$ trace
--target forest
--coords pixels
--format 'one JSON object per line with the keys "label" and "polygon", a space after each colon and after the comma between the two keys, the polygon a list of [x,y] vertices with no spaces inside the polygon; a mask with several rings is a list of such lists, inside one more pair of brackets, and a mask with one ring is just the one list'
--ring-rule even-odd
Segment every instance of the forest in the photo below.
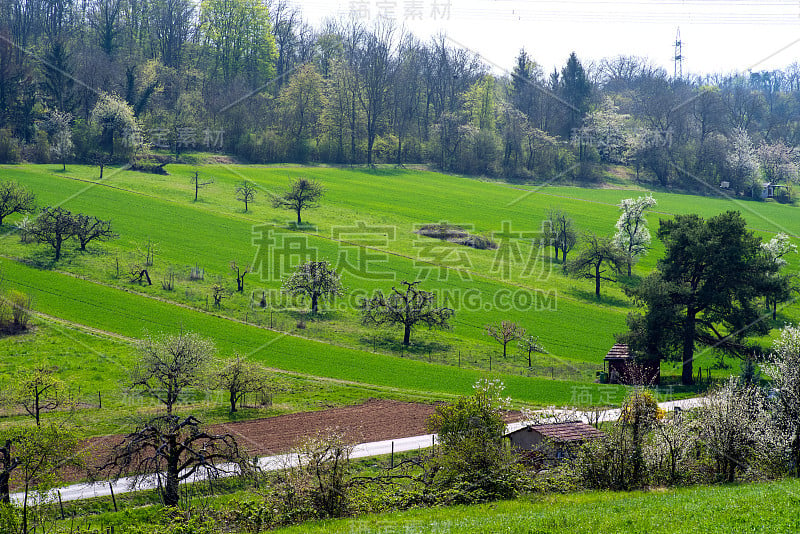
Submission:
{"label": "forest", "polygon": [[[562,67],[547,73],[536,61],[536,53],[522,48],[508,73],[497,72],[476,53],[462,48],[442,33],[425,42],[383,21],[330,20],[315,28],[304,22],[302,11],[284,0],[143,0],[1,0],[0,9],[0,161],[126,163],[148,169],[166,161],[180,161],[193,151],[219,152],[249,163],[287,162],[344,164],[425,163],[444,171],[509,179],[593,182],[601,179],[608,165],[629,165],[637,178],[659,186],[706,193],[722,187],[740,195],[758,195],[765,181],[789,186],[797,176],[797,146],[800,139],[800,66],[796,62],[783,70],[674,77],[645,57],[621,56],[586,63],[572,53]],[[791,187],[776,189],[777,200],[790,200]]]}

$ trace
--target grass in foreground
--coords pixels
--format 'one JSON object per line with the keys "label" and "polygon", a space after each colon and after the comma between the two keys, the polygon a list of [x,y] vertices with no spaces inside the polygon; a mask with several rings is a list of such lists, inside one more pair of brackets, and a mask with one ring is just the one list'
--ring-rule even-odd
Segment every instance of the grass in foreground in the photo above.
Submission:
{"label": "grass in foreground", "polygon": [[702,532],[706,534],[755,533],[787,533],[800,531],[800,480],[784,480],[779,482],[718,486],[704,486],[680,489],[622,493],[606,492],[591,492],[563,495],[531,496],[516,500],[480,505],[414,510],[391,514],[366,516],[362,518],[310,523],[276,531],[288,533],[331,534],[376,533],[507,533],[518,534],[571,533],[597,534],[622,533],[662,534]]}

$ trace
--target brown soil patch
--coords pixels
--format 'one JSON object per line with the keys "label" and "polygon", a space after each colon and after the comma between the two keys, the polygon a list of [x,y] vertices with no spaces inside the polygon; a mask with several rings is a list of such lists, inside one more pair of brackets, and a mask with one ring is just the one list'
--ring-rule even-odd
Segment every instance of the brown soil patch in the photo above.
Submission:
{"label": "brown soil patch", "polygon": [[[209,433],[220,434],[228,433],[236,437],[239,444],[252,456],[263,456],[288,452],[300,439],[334,427],[344,432],[349,441],[356,443],[372,442],[427,434],[426,421],[434,411],[435,405],[375,399],[370,399],[362,404],[317,411],[296,413],[247,421],[208,425]],[[89,439],[85,443],[86,463],[91,466],[100,466],[110,455],[111,449],[123,440],[124,435],[108,435]],[[69,469],[64,474],[66,483],[84,480],[87,476],[83,470]],[[518,420],[520,415],[517,411],[506,415],[507,422]]]}

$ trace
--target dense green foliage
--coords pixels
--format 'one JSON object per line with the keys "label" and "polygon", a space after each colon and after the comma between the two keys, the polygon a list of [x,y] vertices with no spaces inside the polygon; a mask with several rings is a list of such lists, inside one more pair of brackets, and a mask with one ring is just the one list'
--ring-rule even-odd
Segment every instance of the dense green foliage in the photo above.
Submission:
{"label": "dense green foliage", "polygon": [[[97,162],[114,158],[150,168],[148,150],[177,157],[198,149],[226,152],[249,162],[431,163],[446,171],[519,178],[596,181],[602,176],[597,164],[630,164],[639,179],[703,193],[723,189],[736,195],[761,196],[763,181],[785,186],[797,181],[798,107],[800,71],[795,63],[783,70],[674,79],[646,59],[633,56],[610,57],[589,66],[572,53],[562,67],[548,74],[524,49],[507,63],[515,65],[507,76],[494,75],[476,53],[453,46],[443,34],[424,43],[403,30],[367,24],[358,18],[334,20],[312,29],[304,20],[300,8],[288,2],[244,0],[93,0],[83,3],[59,3],[56,9],[32,0],[0,3],[1,57],[4,71],[0,87],[0,161],[65,161]],[[70,131],[54,126],[53,117],[71,117]],[[791,188],[778,187],[773,194],[783,202],[791,199]]]}

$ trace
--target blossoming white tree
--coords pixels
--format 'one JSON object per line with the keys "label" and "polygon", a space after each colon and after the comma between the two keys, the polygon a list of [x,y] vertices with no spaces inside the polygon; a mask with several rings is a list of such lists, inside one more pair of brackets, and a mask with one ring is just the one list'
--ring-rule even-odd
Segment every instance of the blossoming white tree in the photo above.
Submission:
{"label": "blossoming white tree", "polygon": [[631,198],[622,200],[619,206],[622,212],[616,224],[617,232],[614,237],[614,243],[625,252],[627,258],[628,276],[632,275],[632,266],[638,258],[646,253],[651,241],[651,237],[644,214],[646,210],[656,205],[656,200],[649,195],[635,199]]}
{"label": "blossoming white tree", "polygon": [[764,366],[765,372],[772,377],[772,387],[775,392],[776,413],[781,427],[788,436],[794,472],[795,476],[800,475],[800,327],[789,325],[782,329],[780,335],[773,343],[773,349],[770,363]]}

